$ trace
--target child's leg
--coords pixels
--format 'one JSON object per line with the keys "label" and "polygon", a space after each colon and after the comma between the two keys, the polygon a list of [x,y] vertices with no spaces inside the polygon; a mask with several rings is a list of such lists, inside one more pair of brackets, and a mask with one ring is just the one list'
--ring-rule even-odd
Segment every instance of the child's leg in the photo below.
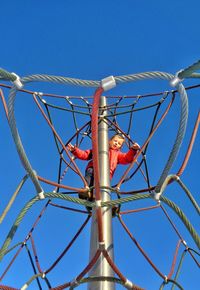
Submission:
{"label": "child's leg", "polygon": [[[85,173],[85,178],[87,182],[89,187],[92,187],[94,184],[94,173],[93,168],[88,168]],[[89,200],[92,200],[93,198],[93,191],[89,192]]]}
{"label": "child's leg", "polygon": [[94,175],[93,168],[88,168],[85,173],[85,178],[87,182],[89,187],[93,186],[94,180]]}
{"label": "child's leg", "polygon": [[[93,186],[94,182],[94,179],[93,168],[88,168],[85,173],[85,178],[87,182],[89,187]],[[88,196],[82,195],[84,194],[79,194],[79,198],[82,199],[90,201],[93,201],[93,191],[89,192],[88,191]],[[91,212],[92,208],[88,206],[86,206],[86,209],[89,211],[87,212]]]}
{"label": "child's leg", "polygon": [[[93,186],[94,182],[94,179],[93,168],[88,168],[87,170],[86,168],[85,174],[85,178],[87,182],[89,187]],[[93,196],[92,192],[88,192],[88,196],[82,195],[84,194],[79,194],[79,198],[84,199],[92,200],[92,196]]]}

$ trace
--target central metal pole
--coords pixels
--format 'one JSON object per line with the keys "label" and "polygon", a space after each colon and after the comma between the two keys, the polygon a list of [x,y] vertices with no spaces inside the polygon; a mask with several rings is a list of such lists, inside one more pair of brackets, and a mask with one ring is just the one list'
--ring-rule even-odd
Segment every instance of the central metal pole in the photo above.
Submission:
{"label": "central metal pole", "polygon": [[[98,131],[99,149],[100,182],[100,186],[106,186],[110,187],[110,179],[109,156],[109,146],[108,131],[108,127],[107,123],[103,119],[103,117],[107,115],[106,109],[106,98],[103,96],[101,96],[100,105],[100,109],[99,111],[102,118],[101,119],[99,123]],[[108,252],[110,257],[113,259],[113,244],[112,221],[112,209],[106,207],[102,207],[103,223],[103,234],[105,243],[105,247]],[[105,258],[101,255],[97,262],[91,270],[88,276],[93,276],[100,277],[105,276],[114,277],[114,272],[110,266]],[[91,232],[90,247],[90,259],[94,256],[96,252],[99,247],[98,238],[98,233],[96,215],[95,209],[93,209],[92,216]],[[115,283],[106,281],[96,281],[88,283],[88,290],[115,290]],[[111,201],[110,191],[106,189],[101,190],[102,201]]]}

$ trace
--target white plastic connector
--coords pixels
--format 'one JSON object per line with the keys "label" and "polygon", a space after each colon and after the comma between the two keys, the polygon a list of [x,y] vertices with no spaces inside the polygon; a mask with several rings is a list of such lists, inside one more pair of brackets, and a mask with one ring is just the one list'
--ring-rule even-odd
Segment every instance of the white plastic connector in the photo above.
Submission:
{"label": "white plastic connector", "polygon": [[45,272],[43,272],[41,278],[44,279],[45,279],[46,275]]}
{"label": "white plastic connector", "polygon": [[176,87],[179,83],[183,81],[184,80],[178,77],[178,76],[181,71],[182,73],[182,70],[178,71],[175,75],[175,76],[171,81],[170,79],[170,84],[172,87]]}
{"label": "white plastic connector", "polygon": [[179,83],[183,81],[183,79],[181,79],[177,76],[176,76],[170,81],[170,85],[173,87],[176,87]]}
{"label": "white plastic connector", "polygon": [[69,104],[71,105],[74,104],[70,101],[70,97],[68,96],[66,96],[66,100],[68,100]]}
{"label": "white plastic connector", "polygon": [[187,244],[185,240],[182,240],[183,245],[186,247],[187,247]]}
{"label": "white plastic connector", "polygon": [[157,202],[161,202],[160,201],[161,192],[157,192],[156,194],[156,192],[152,192],[151,195],[155,201],[156,200]]}
{"label": "white plastic connector", "polygon": [[104,90],[105,91],[106,91],[115,87],[116,86],[116,82],[113,76],[108,76],[110,77],[107,77],[101,80],[101,85]]}
{"label": "white plastic connector", "polygon": [[43,92],[35,92],[32,94],[40,97],[42,97],[44,95]]}
{"label": "white plastic connector", "polygon": [[95,207],[97,208],[101,207],[101,200],[96,200],[95,203]]}
{"label": "white plastic connector", "polygon": [[78,286],[80,284],[76,279],[75,277],[70,283],[70,286],[74,287],[72,286]]}
{"label": "white plastic connector", "polygon": [[20,289],[21,290],[26,290],[28,287],[28,285],[27,284],[23,285]]}
{"label": "white plastic connector", "polygon": [[30,234],[28,234],[25,239],[25,245],[27,240],[28,242],[29,237],[30,239]]}
{"label": "white plastic connector", "polygon": [[175,178],[176,181],[179,181],[180,179],[180,177],[176,175]]}
{"label": "white plastic connector", "polygon": [[133,287],[133,283],[129,280],[127,279],[124,285],[127,289],[132,289]]}
{"label": "white plastic connector", "polygon": [[11,74],[15,76],[16,78],[17,79],[13,81],[14,85],[18,88],[16,89],[20,89],[24,86],[23,85],[21,81],[19,76],[13,72]]}
{"label": "white plastic connector", "polygon": [[45,191],[42,191],[38,193],[39,198],[41,199],[45,199],[44,192]]}
{"label": "white plastic connector", "polygon": [[100,116],[99,114],[99,119],[104,119],[105,115],[101,114]]}
{"label": "white plastic connector", "polygon": [[105,250],[105,242],[103,241],[104,242],[99,242],[99,250]]}
{"label": "white plastic connector", "polygon": [[164,279],[165,283],[168,283],[168,278],[165,274]]}

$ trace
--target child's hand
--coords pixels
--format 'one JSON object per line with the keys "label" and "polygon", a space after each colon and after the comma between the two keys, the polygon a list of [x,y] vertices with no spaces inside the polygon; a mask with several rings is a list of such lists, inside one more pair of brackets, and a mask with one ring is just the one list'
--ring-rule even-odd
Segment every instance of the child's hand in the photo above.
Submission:
{"label": "child's hand", "polygon": [[71,152],[75,150],[75,146],[70,143],[67,145],[67,149]]}
{"label": "child's hand", "polygon": [[138,143],[135,143],[130,147],[135,150],[140,150],[140,147]]}

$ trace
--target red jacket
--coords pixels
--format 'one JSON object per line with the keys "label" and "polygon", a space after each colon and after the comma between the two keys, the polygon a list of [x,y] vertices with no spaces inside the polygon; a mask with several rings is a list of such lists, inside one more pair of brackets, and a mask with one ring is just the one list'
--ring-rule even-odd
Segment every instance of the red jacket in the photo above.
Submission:
{"label": "red jacket", "polygon": [[[119,150],[111,149],[110,147],[109,151],[109,155],[110,173],[110,179],[113,177],[117,164],[128,164],[132,162],[134,157],[136,154],[137,150],[131,148],[127,153],[123,153]],[[86,170],[89,168],[93,167],[92,154],[92,149],[84,150],[82,150],[76,147],[74,151],[72,152],[75,157],[82,160],[91,160],[88,164],[86,168]]]}

